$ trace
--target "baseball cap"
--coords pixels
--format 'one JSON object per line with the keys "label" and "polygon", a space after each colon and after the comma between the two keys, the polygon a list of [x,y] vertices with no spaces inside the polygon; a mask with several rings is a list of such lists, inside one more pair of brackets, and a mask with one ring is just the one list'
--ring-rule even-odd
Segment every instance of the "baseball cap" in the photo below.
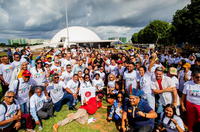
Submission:
{"label": "baseball cap", "polygon": [[65,50],[65,48],[62,48],[62,50]]}
{"label": "baseball cap", "polygon": [[26,77],[29,76],[30,77],[31,76],[31,72],[27,70],[26,70],[21,74]]}
{"label": "baseball cap", "polygon": [[119,64],[123,64],[122,63],[120,60],[116,62]]}
{"label": "baseball cap", "polygon": [[47,58],[52,58],[52,56],[51,55],[47,55]]}
{"label": "baseball cap", "polygon": [[100,93],[97,95],[99,99],[102,99],[104,95],[101,93]]}
{"label": "baseball cap", "polygon": [[185,68],[191,68],[191,67],[190,63],[186,63],[182,66]]}
{"label": "baseball cap", "polygon": [[177,69],[173,67],[170,67],[169,69],[169,73],[172,75],[177,75]]}

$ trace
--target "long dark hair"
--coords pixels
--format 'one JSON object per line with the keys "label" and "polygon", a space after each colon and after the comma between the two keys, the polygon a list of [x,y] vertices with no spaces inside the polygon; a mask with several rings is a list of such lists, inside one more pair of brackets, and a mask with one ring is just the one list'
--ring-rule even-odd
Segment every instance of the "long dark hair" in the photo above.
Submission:
{"label": "long dark hair", "polygon": [[[37,58],[35,61],[35,62],[36,63],[39,61],[43,62],[42,61],[40,58]],[[44,66],[42,63],[41,68],[43,71],[44,72],[45,71]],[[36,65],[35,63],[35,67],[35,68],[38,73],[37,67],[37,63]]]}
{"label": "long dark hair", "polygon": [[84,83],[87,84],[85,80],[85,77],[88,76],[89,76],[90,80],[88,81],[92,84],[91,85],[93,84],[89,74],[85,74],[84,77]]}
{"label": "long dark hair", "polygon": [[[171,118],[173,119],[174,115],[178,115],[176,113],[176,107],[172,104],[167,104],[165,107],[165,109],[168,107],[169,107],[173,110],[173,114]],[[166,113],[165,115],[165,110],[164,112],[161,122],[163,123],[163,121],[165,117]],[[168,126],[170,124],[172,120],[169,120],[167,124]]]}

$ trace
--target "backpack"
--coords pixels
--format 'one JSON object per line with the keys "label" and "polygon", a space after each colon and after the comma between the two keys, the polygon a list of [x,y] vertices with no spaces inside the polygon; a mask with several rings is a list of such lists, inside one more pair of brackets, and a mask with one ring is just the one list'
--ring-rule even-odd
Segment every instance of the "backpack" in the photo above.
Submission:
{"label": "backpack", "polygon": [[17,99],[17,95],[19,87],[20,82],[18,78],[17,80],[18,80],[16,92],[15,95]]}
{"label": "backpack", "polygon": [[[0,104],[2,104],[5,108],[5,113],[4,114],[8,113],[7,112],[7,108],[8,110],[6,103],[2,101],[3,102],[0,102]],[[16,104],[15,99],[13,103]]]}

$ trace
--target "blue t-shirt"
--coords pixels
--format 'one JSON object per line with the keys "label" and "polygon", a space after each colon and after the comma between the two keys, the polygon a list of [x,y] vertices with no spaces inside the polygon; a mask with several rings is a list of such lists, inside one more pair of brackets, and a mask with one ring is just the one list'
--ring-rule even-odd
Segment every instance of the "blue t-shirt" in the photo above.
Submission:
{"label": "blue t-shirt", "polygon": [[[141,116],[137,114],[137,112],[142,110],[140,110],[136,109],[135,112],[135,116],[133,119],[133,115],[132,113],[133,109],[131,104],[129,103],[129,99],[125,99],[124,105],[123,108],[124,111],[127,112],[128,122],[129,120],[129,125],[133,126],[135,128],[140,128],[140,127],[145,125],[148,126],[152,126],[150,127],[154,128],[154,119],[144,118],[146,117],[141,117]],[[148,113],[153,110],[145,100],[146,103],[143,104],[145,104],[143,108],[145,109],[143,110],[142,111],[143,112]],[[142,101],[144,101],[143,99]]]}

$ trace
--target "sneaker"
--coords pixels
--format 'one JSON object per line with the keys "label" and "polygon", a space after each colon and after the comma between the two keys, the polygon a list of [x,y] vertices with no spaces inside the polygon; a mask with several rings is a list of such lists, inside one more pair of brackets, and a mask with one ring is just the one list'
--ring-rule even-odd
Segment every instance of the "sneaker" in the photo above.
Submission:
{"label": "sneaker", "polygon": [[59,127],[57,124],[53,124],[54,132],[57,132]]}
{"label": "sneaker", "polygon": [[26,129],[26,132],[37,132],[35,130],[31,129]]}
{"label": "sneaker", "polygon": [[38,126],[38,130],[41,131],[42,130],[42,126]]}

